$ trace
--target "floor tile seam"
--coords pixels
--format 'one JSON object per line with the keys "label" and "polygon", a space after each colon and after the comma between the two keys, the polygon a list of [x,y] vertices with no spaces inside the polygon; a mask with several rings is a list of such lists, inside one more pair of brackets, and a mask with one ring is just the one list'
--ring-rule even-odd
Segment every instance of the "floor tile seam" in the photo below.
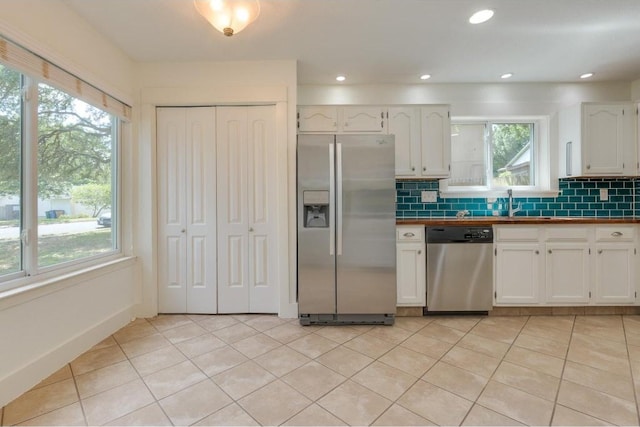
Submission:
{"label": "floor tile seam", "polygon": [[629,360],[629,367],[631,380],[635,403],[636,409],[636,414],[639,420],[640,418],[640,406],[638,402],[638,394],[636,389],[635,380],[633,369],[631,366],[631,355],[629,351],[629,345],[627,338],[626,325],[624,321],[624,315],[621,319],[622,320],[623,334],[624,334],[627,351],[627,356]]}
{"label": "floor tile seam", "polygon": [[329,394],[337,388],[346,383],[347,381],[351,380],[353,381],[352,377],[346,377],[340,374],[344,378],[341,382],[330,389],[315,399],[310,397],[302,391],[295,387],[284,379],[284,377],[298,369],[302,368],[302,366],[288,373],[281,377],[277,377],[276,380],[280,380],[287,385],[306,398],[310,400],[314,403],[316,403],[323,398]]}
{"label": "floor tile seam", "polygon": [[196,322],[190,319],[190,323],[178,324],[170,326],[172,327],[164,328],[162,329],[157,327],[157,326],[150,322],[149,322],[154,329],[156,329],[158,333],[165,335],[162,333],[181,327],[193,325],[196,325],[204,329],[203,327]]}
{"label": "floor tile seam", "polygon": [[[563,378],[559,378],[550,376],[551,377],[558,381],[555,392],[554,398],[552,399],[536,394],[532,393],[531,391],[519,386],[502,381],[500,379],[492,377],[490,381],[495,381],[495,382],[515,389],[530,395],[546,401],[555,405],[556,404],[557,394]],[[505,361],[506,363],[510,363],[509,361]],[[545,376],[546,374],[541,373]],[[533,371],[537,373],[537,371]]]}
{"label": "floor tile seam", "polygon": [[[374,363],[377,359],[372,358],[348,347],[343,347],[346,349],[357,353],[367,357],[372,360],[352,374],[348,377],[330,366],[326,365],[318,358],[320,358],[331,351],[343,346],[341,345],[331,350],[316,357],[311,359],[311,360],[316,362],[337,373],[348,379],[350,379],[354,376]],[[290,371],[287,375],[294,371]],[[302,356],[309,357],[304,355]],[[297,370],[297,368],[293,370]]]}
{"label": "floor tile seam", "polygon": [[[399,395],[396,399],[392,399],[382,395],[378,392],[372,389],[366,385],[361,383],[352,378],[348,379],[365,388],[377,395],[387,400],[392,402],[392,404],[397,403],[399,399],[400,399],[414,386],[422,379],[419,376],[418,378],[414,377],[415,379],[407,389]],[[379,362],[382,363],[384,362]]]}
{"label": "floor tile seam", "polygon": [[[109,391],[113,390],[118,387],[124,386],[132,383],[136,381],[141,381],[143,385],[147,388],[151,396],[154,400],[154,403],[158,401],[153,394],[144,381],[140,377],[135,379],[131,380],[117,386],[93,395],[92,396],[88,396],[84,398],[80,398],[79,402],[81,406],[83,414],[85,418],[85,422],[88,427],[92,424],[89,424],[84,405],[85,405],[85,401],[98,396]],[[131,413],[136,411],[137,409],[128,412],[113,419],[106,420],[103,424],[104,425],[113,421],[119,418],[130,414]]]}
{"label": "floor tile seam", "polygon": [[[314,404],[318,405],[321,408],[342,422],[344,426],[350,426],[350,424],[343,420],[343,419],[333,412],[328,408],[322,405],[319,401],[321,399],[318,399],[311,404],[306,407],[305,409],[306,409]],[[281,424],[281,425],[287,422],[285,420],[285,422]],[[289,420],[293,418],[292,416]],[[370,425],[374,423],[372,421],[372,423]],[[302,412],[301,410],[299,413]]]}
{"label": "floor tile seam", "polygon": [[[229,398],[233,403],[237,403],[236,399],[232,397],[221,387],[211,378],[207,376],[203,379],[187,386],[168,395],[158,400],[145,383],[145,385],[151,394],[154,400],[163,411],[163,412],[171,422],[174,425],[173,421],[166,412],[162,406],[161,402],[182,392],[190,388],[209,381]],[[213,414],[218,411],[216,411],[209,413],[202,418],[203,419]],[[139,408],[135,410],[128,413],[127,415],[137,410],[142,408]],[[198,422],[196,420],[193,424]],[[112,420],[107,422],[114,421]]]}
{"label": "floor tile seam", "polygon": [[464,418],[459,425],[463,425],[469,415],[473,409],[474,406],[478,406],[483,408],[489,411],[494,412],[514,422],[510,425],[516,426],[514,425],[523,425],[525,424],[505,414],[499,412],[484,405],[480,403],[476,400],[473,405],[467,413]]}
{"label": "floor tile seam", "polygon": [[[417,413],[409,408],[408,408],[398,401],[394,403],[413,414],[430,422],[435,426],[439,425],[438,424],[432,420],[425,416]],[[384,411],[380,416],[384,415],[388,409],[390,409],[392,405]]]}
{"label": "floor tile seam", "polygon": [[[257,420],[247,411],[238,403],[235,400],[210,414],[207,415],[198,420],[197,420],[190,424],[192,426],[197,424],[201,422],[208,417],[217,413],[235,404],[236,405],[248,416],[255,421],[257,425],[261,426],[262,424]],[[172,420],[168,417],[167,417],[173,425],[175,425]]]}
{"label": "floor tile seam", "polygon": [[[528,315],[526,320],[521,326],[518,334],[502,357],[500,359],[498,364],[491,374],[484,386],[473,402],[474,405],[479,404],[478,401],[484,393],[491,382],[491,381],[495,381],[499,383],[504,385],[503,383],[494,378],[501,364],[505,361],[505,357],[514,346],[517,339],[522,333],[522,331],[527,323],[531,320],[532,315]],[[461,422],[462,425],[473,408],[473,404]],[[512,419],[512,417],[507,416],[507,415],[489,408],[486,408],[507,417],[507,418]],[[524,392],[532,396],[538,397],[530,393]],[[549,421],[550,424],[553,416],[553,414]],[[509,387],[514,387],[510,385],[506,385]],[[520,421],[514,420],[518,423]],[[523,391],[517,388],[515,388],[518,390]]]}
{"label": "floor tile seam", "polygon": [[594,415],[585,413],[576,409],[570,407],[564,404],[560,403],[555,403],[553,412],[555,416],[555,411],[558,406],[578,413],[597,420],[600,421],[606,425],[616,425],[611,422]]}
{"label": "floor tile seam", "polygon": [[[571,347],[571,344],[573,340],[576,321],[576,316],[574,316],[574,320],[572,325],[570,337],[568,345],[564,355],[562,369],[560,373],[560,380],[558,384],[558,388],[557,388],[552,411],[551,415],[550,424],[552,423],[555,416],[556,409],[558,405],[558,400],[560,391],[562,387],[562,384],[567,363],[569,351]],[[570,408],[574,410],[576,409]],[[581,413],[583,412],[577,411]]]}

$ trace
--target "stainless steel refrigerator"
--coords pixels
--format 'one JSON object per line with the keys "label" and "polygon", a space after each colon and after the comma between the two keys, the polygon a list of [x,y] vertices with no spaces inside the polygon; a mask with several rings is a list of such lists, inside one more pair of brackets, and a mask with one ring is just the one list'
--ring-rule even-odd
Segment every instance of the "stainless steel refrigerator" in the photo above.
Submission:
{"label": "stainless steel refrigerator", "polygon": [[393,324],[396,310],[395,189],[395,160],[394,135],[299,135],[297,150],[298,299],[300,323],[304,325],[315,324]]}

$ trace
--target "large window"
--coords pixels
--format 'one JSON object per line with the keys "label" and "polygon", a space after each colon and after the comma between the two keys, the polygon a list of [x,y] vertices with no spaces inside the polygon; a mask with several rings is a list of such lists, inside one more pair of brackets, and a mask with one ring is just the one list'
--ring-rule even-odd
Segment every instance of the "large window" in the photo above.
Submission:
{"label": "large window", "polygon": [[453,121],[451,127],[452,160],[450,177],[448,181],[448,188],[487,190],[520,187],[534,188],[537,184],[536,175],[537,126],[535,122],[510,122],[506,121],[458,122]]}
{"label": "large window", "polygon": [[[118,154],[121,118],[116,112],[130,113],[126,106],[117,104],[112,98],[38,57],[0,38],[0,46],[4,54],[0,59],[0,289],[19,283],[14,280],[69,266],[94,262],[118,252]],[[42,76],[33,71],[38,60],[43,72]]]}

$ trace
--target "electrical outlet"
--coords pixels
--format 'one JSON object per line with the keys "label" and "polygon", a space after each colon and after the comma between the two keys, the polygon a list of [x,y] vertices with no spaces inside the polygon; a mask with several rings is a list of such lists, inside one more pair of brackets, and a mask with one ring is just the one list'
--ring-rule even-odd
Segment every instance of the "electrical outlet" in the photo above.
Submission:
{"label": "electrical outlet", "polygon": [[608,189],[600,189],[600,201],[608,201]]}
{"label": "electrical outlet", "polygon": [[492,203],[488,203],[487,206],[487,210],[491,210],[493,209],[493,205]]}
{"label": "electrical outlet", "polygon": [[437,200],[437,191],[422,191],[421,194],[421,202],[424,203],[435,203]]}

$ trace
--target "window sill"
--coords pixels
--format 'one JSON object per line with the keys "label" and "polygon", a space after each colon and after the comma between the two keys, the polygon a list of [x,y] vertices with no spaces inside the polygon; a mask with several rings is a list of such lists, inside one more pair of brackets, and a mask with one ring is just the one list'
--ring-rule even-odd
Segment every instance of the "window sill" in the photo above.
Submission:
{"label": "window sill", "polygon": [[[454,190],[448,189],[439,191],[439,196],[444,199],[451,198],[506,198],[507,196],[506,190]],[[534,197],[556,198],[560,194],[560,190],[533,190],[535,189],[520,190],[513,188],[513,198]]]}
{"label": "window sill", "polygon": [[136,261],[137,257],[123,257],[119,258],[64,274],[58,275],[11,288],[4,291],[0,291],[0,311],[10,307],[26,303],[30,300],[44,296],[81,283],[96,277],[134,265]]}

